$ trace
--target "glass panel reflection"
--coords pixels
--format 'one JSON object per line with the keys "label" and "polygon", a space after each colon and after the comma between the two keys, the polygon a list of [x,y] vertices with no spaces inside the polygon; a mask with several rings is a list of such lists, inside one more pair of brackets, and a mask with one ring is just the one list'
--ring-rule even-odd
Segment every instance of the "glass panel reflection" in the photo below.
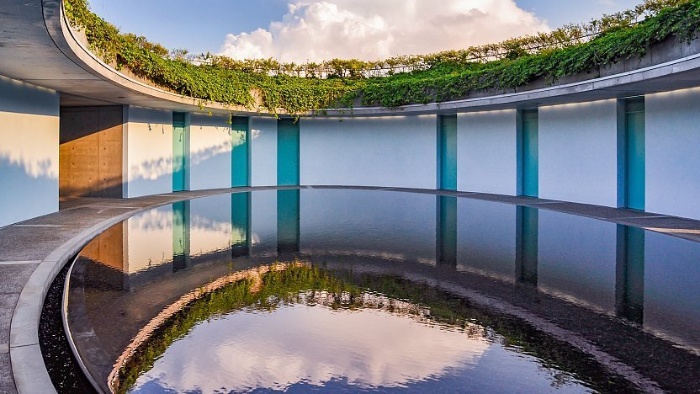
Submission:
{"label": "glass panel reflection", "polygon": [[299,252],[300,246],[300,194],[299,190],[281,190],[277,192],[278,212],[278,230],[277,234],[278,248],[278,253],[283,254]]}
{"label": "glass panel reflection", "polygon": [[173,272],[185,269],[190,265],[190,201],[181,201],[173,204],[173,224],[172,228],[173,232]]}
{"label": "glass panel reflection", "polygon": [[457,198],[448,196],[437,196],[437,226],[438,230],[437,235],[437,265],[457,268]]}
{"label": "glass panel reflection", "polygon": [[233,258],[250,256],[251,240],[251,197],[250,193],[235,193],[231,195],[231,216],[232,232],[231,236],[232,252],[231,254]]}
{"label": "glass panel reflection", "polygon": [[618,245],[616,291],[616,312],[619,317],[622,317],[638,324],[643,324],[644,318],[644,242],[645,237],[644,230],[637,228],[632,228],[624,226],[618,226]]}
{"label": "glass panel reflection", "polygon": [[516,226],[517,230],[516,237],[516,268],[515,273],[516,281],[519,283],[537,286],[538,282],[538,242],[539,238],[538,213],[537,209],[529,207],[517,207],[516,216]]}

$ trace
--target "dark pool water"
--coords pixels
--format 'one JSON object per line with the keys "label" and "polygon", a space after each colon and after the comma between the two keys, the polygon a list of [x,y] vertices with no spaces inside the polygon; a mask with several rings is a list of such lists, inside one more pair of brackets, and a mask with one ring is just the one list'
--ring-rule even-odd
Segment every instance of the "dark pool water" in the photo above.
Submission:
{"label": "dark pool water", "polygon": [[100,389],[143,393],[316,392],[625,392],[700,391],[700,245],[687,240],[582,217],[474,199],[392,191],[301,189],[219,195],[152,209],[110,229],[83,250],[70,275],[67,321],[85,370]]}

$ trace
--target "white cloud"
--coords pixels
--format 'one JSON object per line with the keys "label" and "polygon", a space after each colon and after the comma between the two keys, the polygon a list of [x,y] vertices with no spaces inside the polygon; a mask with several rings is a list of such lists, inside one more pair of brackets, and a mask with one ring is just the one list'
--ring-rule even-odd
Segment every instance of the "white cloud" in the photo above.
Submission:
{"label": "white cloud", "polygon": [[376,60],[398,55],[423,54],[501,41],[505,39],[548,30],[546,23],[531,13],[518,8],[513,0],[388,0],[296,0],[288,4],[288,12],[281,21],[272,22],[267,29],[259,29],[249,33],[228,34],[219,53],[236,59],[272,57],[284,61],[298,62],[328,60],[334,58],[357,58],[367,60]]}

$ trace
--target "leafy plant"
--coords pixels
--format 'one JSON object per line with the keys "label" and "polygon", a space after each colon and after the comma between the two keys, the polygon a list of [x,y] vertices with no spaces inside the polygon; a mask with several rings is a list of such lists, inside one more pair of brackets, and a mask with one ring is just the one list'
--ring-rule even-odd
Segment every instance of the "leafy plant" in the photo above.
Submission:
{"label": "leafy plant", "polygon": [[332,108],[347,108],[358,104],[391,107],[419,103],[441,102],[463,98],[480,91],[502,91],[522,88],[535,81],[543,79],[551,84],[566,76],[592,72],[626,59],[642,57],[653,46],[670,39],[688,42],[696,39],[700,23],[700,0],[648,0],[631,10],[607,16],[584,25],[568,25],[549,33],[507,40],[501,43],[418,56],[402,56],[374,62],[336,59],[320,63],[295,64],[279,62],[273,59],[237,60],[211,54],[191,55],[185,50],[171,51],[140,36],[120,33],[118,29],[90,11],[87,0],[64,0],[65,12],[71,24],[84,32],[92,51],[118,69],[126,69],[162,88],[206,102],[213,102],[276,114],[282,112],[297,115]]}

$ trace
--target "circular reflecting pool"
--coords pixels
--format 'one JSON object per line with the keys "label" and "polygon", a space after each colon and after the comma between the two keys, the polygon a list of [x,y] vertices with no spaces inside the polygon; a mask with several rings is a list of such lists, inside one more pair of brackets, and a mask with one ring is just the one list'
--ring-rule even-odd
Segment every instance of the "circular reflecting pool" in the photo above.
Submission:
{"label": "circular reflecting pool", "polygon": [[290,189],[228,194],[186,201],[150,210],[109,229],[84,248],[69,274],[66,322],[80,362],[98,390],[139,393],[324,392],[590,392],[679,391],[700,389],[700,288],[700,245],[690,241],[587,218],[475,199],[393,191],[342,189]]}

